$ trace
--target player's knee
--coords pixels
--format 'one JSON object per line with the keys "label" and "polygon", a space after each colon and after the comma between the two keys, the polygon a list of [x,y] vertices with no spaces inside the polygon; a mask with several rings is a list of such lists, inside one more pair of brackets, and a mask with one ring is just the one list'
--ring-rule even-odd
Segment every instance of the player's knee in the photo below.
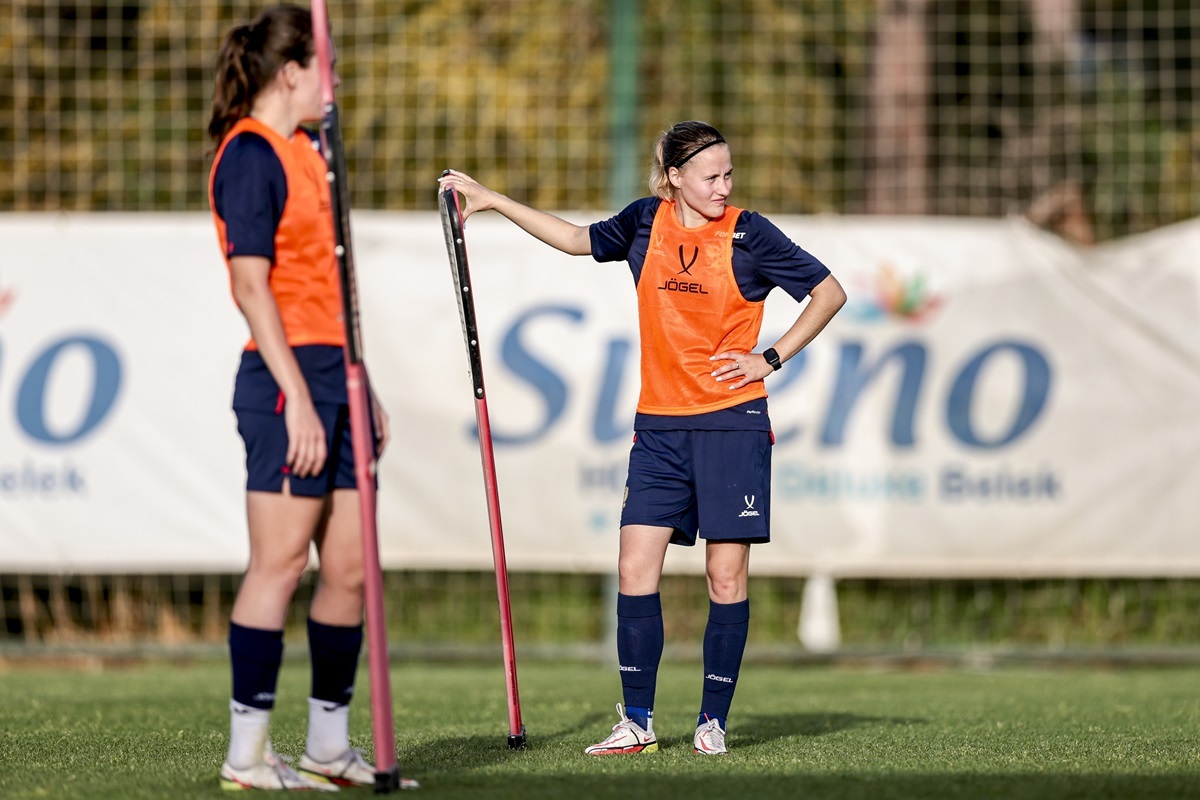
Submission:
{"label": "player's knee", "polygon": [[299,554],[267,558],[261,557],[252,557],[246,573],[246,580],[252,581],[262,584],[270,583],[281,587],[294,589],[298,584],[308,565],[308,554],[306,552]]}
{"label": "player's knee", "polygon": [[631,595],[637,595],[652,594],[658,590],[658,583],[659,571],[655,565],[645,563],[644,559],[639,559],[623,556],[618,561],[619,590],[622,594]]}
{"label": "player's knee", "polygon": [[364,571],[361,563],[357,563],[351,560],[322,564],[320,574],[320,580],[328,588],[336,591],[359,595],[363,589],[364,581]]}
{"label": "player's knee", "polygon": [[710,599],[718,603],[734,603],[745,599],[747,591],[747,583],[745,575],[739,572],[710,569],[706,572]]}

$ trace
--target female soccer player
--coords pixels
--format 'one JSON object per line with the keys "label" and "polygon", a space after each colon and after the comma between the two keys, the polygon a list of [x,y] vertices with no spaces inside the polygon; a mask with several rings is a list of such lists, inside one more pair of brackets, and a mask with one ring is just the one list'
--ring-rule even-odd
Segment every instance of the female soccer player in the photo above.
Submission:
{"label": "female soccer player", "polygon": [[[361,525],[348,420],[340,294],[326,165],[314,139],[298,126],[321,117],[320,81],[309,10],[282,5],[265,11],[251,24],[231,29],[218,55],[209,133],[217,149],[208,190],[220,244],[229,269],[233,297],[248,323],[251,338],[242,355],[234,387],[233,406],[246,451],[250,561],[232,611],[229,640],[232,669],[231,740],[219,777],[224,788],[337,790],[337,785],[374,785],[374,768],[348,742],[348,713],[362,640],[363,590]],[[267,731],[283,652],[283,630],[288,606],[307,564],[311,543],[316,544],[321,568],[307,622],[312,674],[307,741],[298,772],[273,752]],[[382,450],[388,435],[387,417],[372,397],[378,450]]]}
{"label": "female soccer player", "polygon": [[[705,539],[710,611],[704,641],[704,687],[693,743],[696,754],[725,754],[726,721],[741,665],[749,621],[748,578],[750,544],[769,542],[771,435],[764,380],[814,339],[846,301],[843,289],[825,266],[792,242],[762,216],[728,205],[733,171],[730,148],[716,128],[700,121],[679,122],[655,141],[649,187],[655,196],[635,201],[615,217],[584,227],[523,205],[484,186],[462,172],[450,171],[439,180],[465,196],[464,216],[493,208],[536,238],[570,255],[592,255],[598,262],[627,260],[636,284],[641,340],[641,386],[620,527],[617,643],[624,704],[616,706],[621,719],[608,738],[584,750],[593,756],[658,750],[652,721],[657,672],[663,646],[663,623],[658,587],[668,544],[694,545],[698,536]],[[777,285],[798,301],[812,297],[792,326],[773,346],[755,353],[766,295]]]}

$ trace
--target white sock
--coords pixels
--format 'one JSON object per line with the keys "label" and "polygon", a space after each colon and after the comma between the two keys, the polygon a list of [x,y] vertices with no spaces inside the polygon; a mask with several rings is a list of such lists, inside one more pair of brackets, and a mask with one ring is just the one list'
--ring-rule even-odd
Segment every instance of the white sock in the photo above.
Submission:
{"label": "white sock", "polygon": [[269,729],[270,711],[246,706],[231,700],[230,705],[231,718],[230,731],[230,744],[227,761],[234,769],[246,769],[262,762],[268,738]]}
{"label": "white sock", "polygon": [[349,706],[329,701],[319,700],[309,697],[309,718],[306,747],[306,752],[310,758],[322,763],[330,762],[346,753],[350,748],[348,733]]}

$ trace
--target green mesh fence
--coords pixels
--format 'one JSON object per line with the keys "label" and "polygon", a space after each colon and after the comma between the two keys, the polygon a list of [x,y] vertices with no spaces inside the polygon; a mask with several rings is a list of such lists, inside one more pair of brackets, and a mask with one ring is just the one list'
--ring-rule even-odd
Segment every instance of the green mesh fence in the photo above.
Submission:
{"label": "green mesh fence", "polygon": [[[1200,207],[1200,144],[1195,97],[1200,81],[1200,9],[1188,0],[843,0],[749,0],[737,4],[671,0],[642,5],[628,0],[388,2],[361,0],[331,7],[343,83],[340,92],[356,208],[433,209],[436,177],[446,165],[464,169],[521,200],[559,210],[611,209],[637,195],[655,132],[682,118],[703,118],[719,126],[734,145],[737,202],[769,213],[855,213],[993,215],[1021,212],[1080,241],[1112,238],[1193,216]],[[259,3],[167,0],[9,0],[0,17],[0,210],[196,210],[205,208],[206,125],[214,55],[224,31],[260,11]]]}

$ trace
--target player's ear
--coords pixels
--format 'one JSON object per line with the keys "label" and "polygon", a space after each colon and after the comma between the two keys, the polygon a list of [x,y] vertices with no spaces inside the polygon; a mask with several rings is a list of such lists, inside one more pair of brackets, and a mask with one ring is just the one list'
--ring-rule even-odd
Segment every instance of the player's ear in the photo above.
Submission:
{"label": "player's ear", "polygon": [[288,60],[280,69],[279,76],[289,88],[295,86],[301,67],[295,60]]}

